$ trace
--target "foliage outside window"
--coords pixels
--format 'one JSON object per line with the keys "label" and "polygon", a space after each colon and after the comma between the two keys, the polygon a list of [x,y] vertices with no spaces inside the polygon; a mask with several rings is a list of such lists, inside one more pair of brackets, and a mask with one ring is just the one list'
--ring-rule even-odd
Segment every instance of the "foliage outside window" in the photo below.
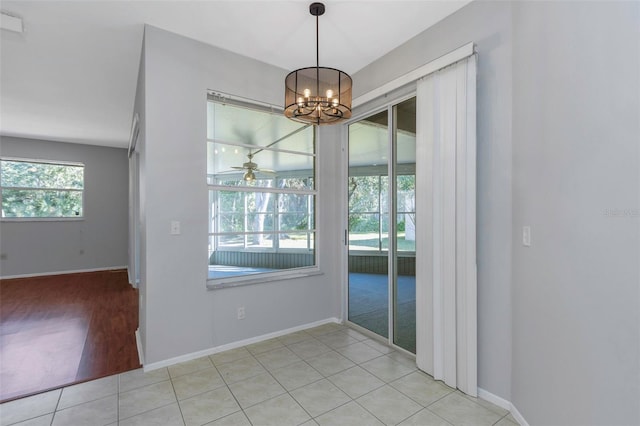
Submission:
{"label": "foliage outside window", "polygon": [[[210,99],[208,103],[207,176],[209,192],[209,213],[208,278],[213,280],[315,266],[315,197],[315,144],[313,127],[293,122],[285,118],[281,112],[270,107],[225,100]],[[251,172],[255,179],[248,177]]]}
{"label": "foliage outside window", "polygon": [[[382,252],[388,250],[388,227],[389,221],[388,196],[389,180],[388,176],[381,174],[375,175],[353,176],[349,178],[349,224],[350,237],[349,246],[351,251],[357,250]],[[415,173],[398,175],[396,180],[397,192],[397,216],[395,221],[397,234],[397,251],[402,252],[415,252]]]}
{"label": "foliage outside window", "polygon": [[2,219],[41,219],[64,218],[81,218],[83,214],[84,164],[68,164],[40,161],[28,161],[12,159],[1,159],[0,164],[0,183],[2,195]]}

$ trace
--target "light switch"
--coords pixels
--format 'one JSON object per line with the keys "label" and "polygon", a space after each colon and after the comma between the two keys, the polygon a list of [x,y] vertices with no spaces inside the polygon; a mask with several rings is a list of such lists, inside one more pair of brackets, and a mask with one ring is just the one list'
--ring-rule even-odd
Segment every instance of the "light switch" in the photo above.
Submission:
{"label": "light switch", "polygon": [[522,244],[527,247],[531,246],[531,230],[530,226],[523,226],[522,233]]}
{"label": "light switch", "polygon": [[170,234],[173,235],[180,235],[180,222],[178,221],[171,221],[171,227]]}

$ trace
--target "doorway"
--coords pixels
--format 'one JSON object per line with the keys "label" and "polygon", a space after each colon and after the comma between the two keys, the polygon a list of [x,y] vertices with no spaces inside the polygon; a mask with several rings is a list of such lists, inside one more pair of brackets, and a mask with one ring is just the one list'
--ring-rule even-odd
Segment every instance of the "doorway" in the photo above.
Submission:
{"label": "doorway", "polygon": [[416,252],[415,248],[416,224],[415,206],[416,120],[416,96],[390,105],[383,109],[348,125],[348,304],[348,321],[387,339],[392,344],[412,353],[416,353]]}

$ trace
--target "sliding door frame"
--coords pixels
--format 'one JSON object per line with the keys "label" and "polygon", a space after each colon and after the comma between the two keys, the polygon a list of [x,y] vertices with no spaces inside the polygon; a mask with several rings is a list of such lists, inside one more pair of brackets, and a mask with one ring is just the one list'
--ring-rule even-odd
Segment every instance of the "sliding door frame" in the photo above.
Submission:
{"label": "sliding door frame", "polygon": [[[417,96],[416,83],[414,82],[410,91],[404,90],[402,94],[390,98],[382,105],[367,109],[355,115],[342,125],[342,148],[344,159],[344,167],[343,197],[344,202],[343,215],[344,242],[343,249],[343,300],[342,309],[344,321],[348,324],[364,334],[376,340],[383,341],[395,349],[413,357],[417,355],[395,344],[394,339],[395,322],[394,317],[394,288],[397,284],[397,246],[396,242],[397,230],[395,226],[391,226],[396,217],[397,207],[397,197],[395,193],[397,189],[397,168],[395,164],[397,159],[396,137],[397,133],[396,125],[397,117],[395,106]],[[383,112],[387,111],[388,122],[387,129],[388,134],[387,157],[387,174],[389,183],[388,194],[388,260],[387,287],[388,307],[388,337],[381,336],[349,320],[349,269],[348,265],[349,249],[349,228],[348,224],[349,208],[347,185],[344,184],[349,179],[349,126],[367,117]]]}

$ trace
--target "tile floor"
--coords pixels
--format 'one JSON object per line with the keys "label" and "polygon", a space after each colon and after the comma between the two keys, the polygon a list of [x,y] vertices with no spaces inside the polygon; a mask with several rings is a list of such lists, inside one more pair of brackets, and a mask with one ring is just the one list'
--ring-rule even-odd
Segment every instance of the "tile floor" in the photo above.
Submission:
{"label": "tile floor", "polygon": [[84,383],[10,402],[0,405],[0,425],[71,425],[75,426],[126,425],[163,426],[190,425],[335,425],[339,426],[378,425],[435,425],[448,426],[479,425],[516,426],[517,422],[507,411],[484,401],[468,397],[417,370],[413,360],[347,327],[336,324],[329,324],[146,373],[137,370]]}

